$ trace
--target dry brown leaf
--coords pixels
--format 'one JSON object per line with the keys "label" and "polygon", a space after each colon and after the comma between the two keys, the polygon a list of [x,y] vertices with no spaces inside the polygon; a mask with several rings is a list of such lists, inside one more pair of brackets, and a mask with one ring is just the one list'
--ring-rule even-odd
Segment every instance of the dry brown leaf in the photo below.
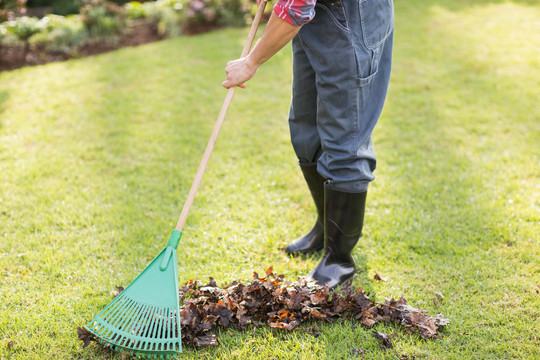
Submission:
{"label": "dry brown leaf", "polygon": [[353,349],[350,351],[351,355],[360,355],[365,353],[367,351],[361,348],[357,348],[359,349]]}
{"label": "dry brown leaf", "polygon": [[435,318],[435,322],[437,326],[441,327],[443,326],[447,326],[450,322],[450,320],[446,318],[441,314],[438,314]]}
{"label": "dry brown leaf", "polygon": [[374,280],[381,281],[387,281],[387,278],[385,277],[380,276],[377,272],[375,272],[374,279]]}
{"label": "dry brown leaf", "polygon": [[360,319],[360,323],[365,326],[369,328],[376,324],[377,322],[371,314],[366,310],[365,310],[359,315],[361,315]]}
{"label": "dry brown leaf", "polygon": [[81,327],[77,327],[76,330],[78,335],[78,339],[82,341],[83,341],[83,348],[88,346],[91,342],[92,341],[96,341],[95,335],[85,328]]}
{"label": "dry brown leaf", "polygon": [[116,297],[117,296],[122,292],[125,288],[121,286],[116,286],[115,290],[112,291],[112,295]]}
{"label": "dry brown leaf", "polygon": [[212,334],[213,335],[207,335],[198,337],[194,339],[193,340],[193,344],[198,347],[200,347],[217,346],[218,344],[217,336]]}
{"label": "dry brown leaf", "polygon": [[393,344],[389,335],[382,333],[378,332],[374,332],[373,335],[378,341],[379,339],[379,346],[383,348],[392,348],[393,346]]}

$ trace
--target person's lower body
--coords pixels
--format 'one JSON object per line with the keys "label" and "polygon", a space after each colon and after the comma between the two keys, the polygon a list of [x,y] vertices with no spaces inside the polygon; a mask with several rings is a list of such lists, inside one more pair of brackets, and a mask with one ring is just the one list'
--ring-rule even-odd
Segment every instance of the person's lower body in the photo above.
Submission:
{"label": "person's lower body", "polygon": [[[334,287],[351,279],[356,270],[351,253],[361,235],[368,184],[373,180],[376,160],[371,141],[373,129],[382,111],[388,86],[391,64],[393,36],[393,0],[333,1],[317,2],[315,18],[303,27],[293,41],[293,95],[289,118],[292,145],[302,168],[315,164],[320,182],[327,181],[319,187],[323,191],[324,205],[318,204],[312,186],[306,178],[318,211],[318,222],[322,217],[324,255],[320,263],[309,276],[318,282]],[[314,251],[321,247],[320,235],[317,241],[302,241],[298,239],[286,248],[290,250],[300,243],[304,253]]]}

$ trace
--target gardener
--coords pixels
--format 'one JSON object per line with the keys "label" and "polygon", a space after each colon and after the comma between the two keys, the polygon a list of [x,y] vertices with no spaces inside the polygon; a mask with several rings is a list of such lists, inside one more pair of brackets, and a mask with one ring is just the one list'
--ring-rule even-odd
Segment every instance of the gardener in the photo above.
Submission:
{"label": "gardener", "polygon": [[227,88],[235,86],[245,87],[245,82],[252,78],[259,67],[291,40],[293,53],[293,90],[289,121],[292,144],[317,209],[318,217],[314,228],[307,234],[287,245],[286,252],[290,254],[315,252],[324,249],[323,259],[308,276],[320,284],[334,287],[351,280],[355,273],[355,264],[351,254],[361,234],[368,185],[373,179],[376,160],[371,141],[372,132],[383,108],[390,76],[393,38],[393,0],[295,0],[279,0],[262,36],[248,56],[228,63],[226,67],[226,79],[222,85]]}

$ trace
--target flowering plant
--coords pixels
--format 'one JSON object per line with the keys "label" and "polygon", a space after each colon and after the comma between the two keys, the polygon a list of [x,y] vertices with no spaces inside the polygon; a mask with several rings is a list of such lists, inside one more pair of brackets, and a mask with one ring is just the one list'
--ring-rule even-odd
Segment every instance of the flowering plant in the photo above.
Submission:
{"label": "flowering plant", "polygon": [[250,11],[250,4],[249,0],[187,0],[185,13],[184,16],[184,27],[188,27],[192,25],[217,25],[222,26],[226,25],[241,26],[246,24],[246,21]]}
{"label": "flowering plant", "polygon": [[0,22],[8,20],[13,20],[15,14],[22,14],[22,15],[26,14],[26,0],[0,0]]}

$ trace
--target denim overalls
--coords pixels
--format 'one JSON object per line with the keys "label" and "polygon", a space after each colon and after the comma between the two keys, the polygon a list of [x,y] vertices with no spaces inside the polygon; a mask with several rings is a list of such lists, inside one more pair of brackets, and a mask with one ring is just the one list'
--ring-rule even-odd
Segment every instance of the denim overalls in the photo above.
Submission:
{"label": "denim overalls", "polygon": [[292,145],[301,164],[317,164],[317,171],[329,181],[330,186],[349,192],[361,192],[367,190],[369,184],[374,178],[373,172],[377,163],[371,141],[372,132],[383,108],[389,81],[392,56],[394,13],[392,0],[317,0],[316,14],[312,21],[303,26],[292,42],[293,52],[293,94],[289,118]]}

